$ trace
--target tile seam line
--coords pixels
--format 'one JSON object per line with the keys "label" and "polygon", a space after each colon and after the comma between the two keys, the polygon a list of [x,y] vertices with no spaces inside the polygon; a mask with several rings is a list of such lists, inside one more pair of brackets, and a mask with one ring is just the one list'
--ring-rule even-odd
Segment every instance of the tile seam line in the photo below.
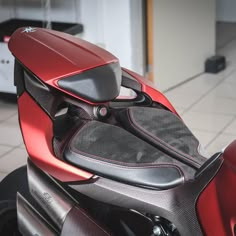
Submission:
{"label": "tile seam line", "polygon": [[0,120],[0,124],[7,122],[8,120],[17,114],[17,111],[14,115],[6,116],[8,117],[2,120]]}
{"label": "tile seam line", "polygon": [[3,154],[1,155],[0,156],[0,160],[5,156],[7,155],[16,149],[18,149],[18,146],[14,146],[16,147],[13,147],[9,150]]}
{"label": "tile seam line", "polygon": [[221,84],[230,76],[236,71],[236,69],[233,70],[225,77],[213,87],[206,92],[198,99],[193,103],[186,108],[182,113],[182,116],[187,112],[191,110],[191,108],[197,104],[210,94],[211,92]]}
{"label": "tile seam line", "polygon": [[235,121],[236,117],[236,115],[227,123],[226,124],[220,131],[219,130],[213,139],[204,147],[208,148],[220,135],[224,133],[224,130],[228,127]]}
{"label": "tile seam line", "polygon": [[[0,175],[8,175],[10,173],[2,171],[0,169]],[[0,180],[0,182],[1,182],[1,181]]]}
{"label": "tile seam line", "polygon": [[12,145],[1,143],[0,142],[0,147],[3,146],[1,147],[6,147],[13,148],[19,146],[17,145]]}

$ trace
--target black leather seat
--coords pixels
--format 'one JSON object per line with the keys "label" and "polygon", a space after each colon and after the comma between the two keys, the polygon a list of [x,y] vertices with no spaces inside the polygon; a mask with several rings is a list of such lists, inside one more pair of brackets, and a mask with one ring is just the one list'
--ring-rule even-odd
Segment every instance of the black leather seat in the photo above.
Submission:
{"label": "black leather seat", "polygon": [[200,168],[207,159],[199,153],[200,147],[200,143],[179,117],[171,112],[167,110],[148,107],[130,107],[119,112],[119,119],[123,126],[132,133],[149,143],[155,147],[169,155],[193,167],[194,168]]}
{"label": "black leather seat", "polygon": [[77,130],[66,147],[63,154],[63,158],[74,165],[87,170],[97,175],[133,185],[143,186],[148,188],[167,189],[178,185],[185,182],[186,180],[193,179],[197,168],[195,168],[187,164],[176,159],[139,138],[120,127],[96,121],[89,121]]}

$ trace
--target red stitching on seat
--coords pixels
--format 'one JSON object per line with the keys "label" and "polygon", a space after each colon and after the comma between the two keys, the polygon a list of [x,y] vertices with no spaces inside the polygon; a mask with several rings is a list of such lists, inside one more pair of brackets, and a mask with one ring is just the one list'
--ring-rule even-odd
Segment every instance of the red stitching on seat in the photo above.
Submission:
{"label": "red stitching on seat", "polygon": [[76,153],[80,156],[78,157],[81,158],[81,156],[91,162],[92,160],[93,160],[98,163],[109,166],[113,166],[114,168],[123,169],[131,169],[160,168],[173,168],[177,170],[180,176],[182,184],[183,183],[185,182],[185,175],[181,168],[180,167],[173,164],[163,163],[156,164],[148,163],[146,164],[148,165],[136,164],[134,163],[130,165],[128,163],[112,160],[111,159],[111,163],[107,162],[108,160],[109,159],[98,156],[92,154],[86,153],[78,149],[75,149],[72,145],[76,137],[77,136],[78,136],[81,131],[87,127],[92,125],[93,122],[92,121],[82,125],[82,126],[72,137],[68,145],[69,151],[72,152]]}
{"label": "red stitching on seat", "polygon": [[[73,145],[69,145],[69,151],[72,152],[76,153],[83,156],[83,158],[85,158],[89,160],[89,158],[91,158],[98,162],[102,163],[101,164],[113,166],[117,168],[126,169],[134,169],[157,168],[170,167],[175,169],[179,172],[180,176],[182,176],[185,180],[185,176],[182,170],[177,166],[173,164],[164,163],[160,163],[157,165],[158,164],[147,163],[147,165],[141,165],[133,163],[134,164],[129,165],[128,163],[112,160],[109,160],[112,162],[108,162],[108,159],[95,155],[87,153],[84,152],[78,149],[73,148]],[[70,144],[74,143],[73,142],[73,139],[71,142]],[[80,156],[79,158],[81,158]],[[184,180],[183,181],[184,183]]]}
{"label": "red stitching on seat", "polygon": [[[74,153],[77,153],[79,156],[79,158],[84,158],[90,161],[94,161],[100,164],[104,165],[111,166],[118,169],[127,169],[125,170],[132,169],[143,169],[148,168],[146,169],[157,168],[173,168],[177,170],[180,175],[181,181],[183,184],[185,181],[185,176],[183,172],[179,167],[172,164],[164,164],[160,163],[157,167],[157,165],[145,166],[125,166],[117,165],[114,163],[110,163],[106,161],[108,159],[104,159],[104,158],[96,156],[96,159],[95,156],[87,153],[82,154],[84,153],[80,151],[77,152]],[[102,161],[102,159],[106,160],[104,161]],[[87,155],[89,156],[84,156]],[[89,157],[92,156],[94,157]],[[81,152],[81,156],[80,154]],[[71,149],[70,150],[71,152]]]}
{"label": "red stitching on seat", "polygon": [[[159,142],[159,146],[160,144],[162,148],[166,148],[171,152],[175,154],[180,158],[184,158],[187,161],[193,164],[194,164],[195,167],[199,168],[201,165],[201,163],[197,162],[198,161],[192,159],[193,157],[187,154],[185,154],[171,146],[167,143],[155,136],[153,134],[146,130],[141,127],[135,120],[132,114],[130,114],[130,108],[129,108],[125,111],[127,112],[127,116],[131,126],[136,130],[143,134],[144,136],[146,135],[149,137],[147,138],[153,139],[154,143],[156,142]],[[157,143],[155,144],[158,145]]]}

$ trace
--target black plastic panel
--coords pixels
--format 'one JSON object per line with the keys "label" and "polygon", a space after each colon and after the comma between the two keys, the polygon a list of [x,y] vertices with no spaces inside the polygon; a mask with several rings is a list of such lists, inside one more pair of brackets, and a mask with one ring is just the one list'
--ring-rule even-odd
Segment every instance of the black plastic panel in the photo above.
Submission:
{"label": "black plastic panel", "polygon": [[122,71],[122,86],[132,89],[137,92],[137,91],[140,92],[141,92],[142,88],[141,84],[131,76],[127,73],[124,71]]}
{"label": "black plastic panel", "polygon": [[18,97],[22,95],[21,94],[25,91],[24,76],[24,71],[22,65],[16,60],[15,59],[14,70],[14,84],[16,87],[17,95]]}
{"label": "black plastic panel", "polygon": [[112,100],[118,96],[119,94],[121,83],[121,69],[119,63],[112,63],[85,71],[80,74],[75,75],[64,79],[59,80],[58,83],[59,87],[74,94],[87,100],[93,102],[106,102]]}
{"label": "black plastic panel", "polygon": [[29,72],[25,70],[23,74],[24,76],[25,89],[36,101],[43,109],[46,113],[52,117],[53,117],[57,109],[58,105],[62,102],[57,92],[52,89],[51,89],[44,84],[32,74]]}

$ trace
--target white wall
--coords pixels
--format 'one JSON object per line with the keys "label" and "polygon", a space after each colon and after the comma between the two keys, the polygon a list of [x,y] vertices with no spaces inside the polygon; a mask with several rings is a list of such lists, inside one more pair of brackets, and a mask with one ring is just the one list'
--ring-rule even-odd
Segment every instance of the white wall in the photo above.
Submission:
{"label": "white wall", "polygon": [[[139,38],[142,37],[142,25],[137,25],[137,22],[141,22],[140,19],[142,19],[141,12],[141,0],[69,0],[65,1],[61,0],[51,0],[51,11],[50,18],[55,21],[70,22],[78,22],[84,24],[84,32],[81,36],[82,38],[105,48],[119,58],[122,66],[132,69],[139,73],[144,74],[143,70],[144,66],[142,40]],[[0,0],[0,21],[2,21],[13,17],[29,19],[45,19],[46,11],[42,8],[41,1],[23,0]],[[136,31],[133,30],[133,22],[136,26]]]}
{"label": "white wall", "polygon": [[[8,19],[12,17],[14,17],[15,10],[13,6],[13,4],[14,6],[13,1],[9,1],[9,3],[5,0],[0,0],[0,22],[1,22]],[[10,7],[9,5],[10,3]]]}
{"label": "white wall", "polygon": [[[34,19],[45,19],[45,14],[46,12],[44,6],[45,6],[44,1],[37,0],[39,1],[23,0],[0,0],[0,20],[2,21],[13,17],[17,18]],[[65,1],[59,0],[57,1],[51,1],[51,16],[52,20],[62,21],[69,22],[75,22],[76,17],[75,16],[75,11],[73,10],[75,6],[75,1],[73,0]],[[65,13],[66,11],[70,12],[70,13],[66,15]]]}
{"label": "white wall", "polygon": [[132,52],[131,45],[131,30],[130,7],[130,1],[124,0],[118,0],[120,1],[112,0],[100,0],[96,1],[92,0],[81,0],[81,20],[84,25],[85,30],[84,34],[84,38],[94,43],[102,46],[108,50],[120,59],[121,64],[129,68],[133,67],[132,66],[131,57]]}
{"label": "white wall", "polygon": [[190,78],[195,76],[204,71],[204,62],[207,57],[214,55],[215,51],[215,0],[154,0],[154,5],[153,9],[154,13],[154,70],[155,84],[160,90],[165,90],[174,86]]}
{"label": "white wall", "polygon": [[230,22],[236,22],[236,1],[234,0],[216,0],[216,17],[217,21]]}
{"label": "white wall", "polygon": [[142,9],[141,0],[80,0],[80,7],[81,22],[84,24],[85,30],[83,37],[87,40],[99,45],[105,48],[119,58],[121,65],[137,72],[137,73],[144,74],[144,57],[142,23]]}

